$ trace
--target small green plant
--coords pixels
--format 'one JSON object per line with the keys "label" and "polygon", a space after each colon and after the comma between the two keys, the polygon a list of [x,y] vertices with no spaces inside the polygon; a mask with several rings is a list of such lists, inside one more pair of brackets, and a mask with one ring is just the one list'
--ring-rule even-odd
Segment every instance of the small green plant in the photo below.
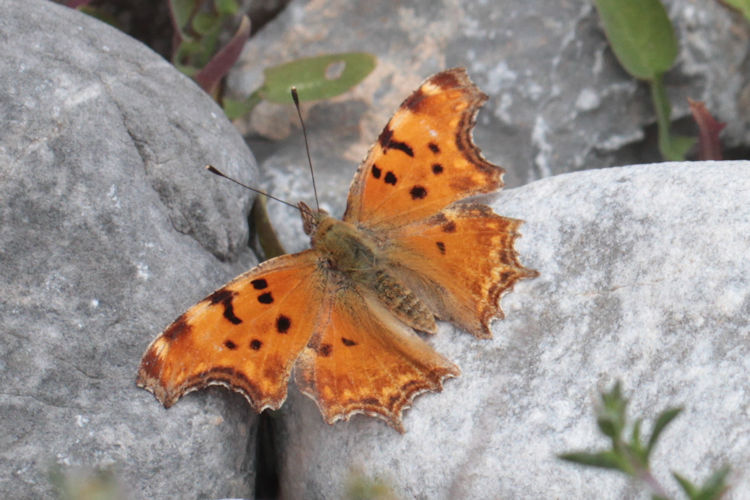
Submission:
{"label": "small green plant", "polygon": [[[250,20],[239,11],[239,6],[235,0],[169,0],[169,9],[174,31],[172,47],[172,63],[181,71],[196,80],[207,93],[217,98],[219,82],[229,71],[238,58],[244,44],[250,36]],[[219,41],[224,32],[234,25],[238,25],[234,34],[227,44],[219,50]]]}
{"label": "small green plant", "polygon": [[[248,113],[263,99],[284,104],[290,103],[289,89],[293,86],[298,87],[300,101],[307,101],[329,98],[345,92],[365,78],[375,67],[375,57],[369,53],[353,52],[300,59],[264,69],[265,80],[262,86],[245,99],[235,100],[221,96],[219,84],[236,62],[246,41],[250,36],[250,20],[241,14],[236,0],[169,0],[170,11],[175,32],[173,54],[173,65],[192,78],[208,93],[221,103],[228,118],[233,119]],[[223,30],[235,23],[239,16],[241,20],[238,28],[227,44],[219,49],[219,39]]]}
{"label": "small green plant", "polygon": [[[665,500],[669,498],[664,489],[651,472],[649,462],[650,456],[660,436],[665,429],[681,412],[682,408],[670,408],[660,413],[653,426],[650,436],[646,440],[641,431],[643,419],[639,417],[630,428],[629,439],[624,438],[628,425],[626,411],[628,401],[622,394],[620,382],[618,380],[610,392],[600,392],[601,401],[596,410],[597,422],[600,431],[611,440],[611,449],[595,452],[580,451],[561,454],[559,458],[571,462],[588,466],[617,470],[646,484],[651,491],[653,500]],[[714,473],[700,486],[695,485],[674,471],[672,473],[689,500],[718,500],[727,491],[726,478],[730,469],[726,465]]]}
{"label": "small green plant", "polygon": [[663,82],[663,74],[671,68],[676,59],[678,48],[673,27],[660,0],[594,0],[612,49],[623,68],[635,78],[645,81],[649,84],[657,118],[659,150],[665,159],[675,161],[682,161],[695,142],[693,138],[670,133],[670,122],[671,106]]}
{"label": "small green plant", "polygon": [[[226,98],[222,95],[221,82],[237,61],[245,44],[251,35],[251,22],[242,10],[238,0],[167,0],[173,30],[171,59],[176,68],[193,79],[209,94],[222,105],[228,117],[233,119],[248,113],[262,100],[287,104],[291,103],[289,91],[292,86],[297,86],[300,101],[310,101],[334,97],[347,91],[366,77],[375,67],[376,59],[372,54],[361,52],[351,52],[304,58],[266,68],[264,83],[247,98],[239,100]],[[116,20],[100,7],[91,7],[92,0],[60,0],[67,6],[80,10],[116,26]],[[227,42],[222,46],[221,41],[228,38]]]}

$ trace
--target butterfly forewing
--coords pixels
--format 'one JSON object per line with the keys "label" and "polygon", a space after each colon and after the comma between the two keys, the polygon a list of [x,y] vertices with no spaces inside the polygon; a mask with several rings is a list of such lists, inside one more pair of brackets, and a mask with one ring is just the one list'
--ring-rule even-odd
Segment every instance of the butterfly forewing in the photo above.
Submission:
{"label": "butterfly forewing", "polygon": [[185,393],[211,385],[224,385],[242,393],[259,412],[264,408],[278,408],[286,397],[288,380],[293,364],[313,333],[322,302],[323,278],[318,269],[318,255],[309,250],[298,254],[282,256],[268,261],[240,276],[188,310],[163,332],[149,347],[144,355],[139,372],[138,384],[154,393],[165,406],[170,406]]}
{"label": "butterfly forewing", "polygon": [[487,97],[470,80],[463,69],[453,69],[438,74],[426,80],[401,106],[386,126],[355,175],[350,191],[344,220],[370,227],[396,227],[434,215],[449,204],[475,194],[491,192],[502,186],[503,169],[485,161],[473,143],[471,136],[476,113]]}

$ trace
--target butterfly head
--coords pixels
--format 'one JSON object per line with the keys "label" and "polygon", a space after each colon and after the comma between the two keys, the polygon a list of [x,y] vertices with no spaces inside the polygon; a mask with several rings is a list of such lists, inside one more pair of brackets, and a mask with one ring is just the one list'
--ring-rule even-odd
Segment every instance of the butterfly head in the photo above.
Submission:
{"label": "butterfly head", "polygon": [[321,221],[329,216],[328,212],[322,209],[313,210],[313,209],[303,202],[299,202],[298,207],[300,211],[303,222],[303,229],[306,235],[312,235],[318,227]]}

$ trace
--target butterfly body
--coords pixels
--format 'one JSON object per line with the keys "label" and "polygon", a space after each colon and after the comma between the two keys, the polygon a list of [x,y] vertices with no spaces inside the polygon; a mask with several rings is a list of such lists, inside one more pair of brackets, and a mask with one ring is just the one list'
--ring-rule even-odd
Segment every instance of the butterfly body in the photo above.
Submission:
{"label": "butterfly body", "polygon": [[418,296],[388,272],[395,266],[386,259],[388,243],[366,229],[332,217],[320,210],[314,213],[303,203],[299,203],[304,220],[303,225],[311,234],[311,247],[319,253],[328,273],[339,273],[339,282],[344,286],[357,289],[361,293],[373,292],[380,302],[402,321],[416,330],[435,334],[436,326],[433,312],[419,300]]}
{"label": "butterfly body", "polygon": [[433,350],[415,331],[436,333],[436,318],[448,321],[478,337],[490,338],[489,322],[502,314],[498,299],[520,279],[537,275],[520,264],[514,245],[520,221],[499,216],[486,206],[463,199],[500,188],[503,169],[485,161],[470,138],[476,112],[487,97],[476,88],[462,69],[452,69],[429,78],[400,106],[355,174],[342,221],[300,203],[304,231],[311,237],[311,250],[274,258],[238,277],[188,310],[152,342],[143,357],[137,383],[152,392],[167,407],[186,393],[211,385],[223,385],[242,393],[257,411],[279,408],[286,397],[288,380],[294,371],[297,386],[316,403],[328,423],[360,413],[379,417],[402,432],[401,414],[418,393],[441,390],[445,378],[459,375],[458,367]]}

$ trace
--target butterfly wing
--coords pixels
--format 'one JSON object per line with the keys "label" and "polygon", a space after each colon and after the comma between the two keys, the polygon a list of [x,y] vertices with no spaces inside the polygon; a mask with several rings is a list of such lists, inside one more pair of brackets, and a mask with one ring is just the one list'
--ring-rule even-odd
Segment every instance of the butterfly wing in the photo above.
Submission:
{"label": "butterfly wing", "polygon": [[522,221],[499,216],[485,205],[458,203],[433,216],[389,232],[389,244],[384,253],[389,268],[396,269],[399,276],[441,319],[451,322],[478,337],[490,338],[489,322],[495,316],[503,316],[498,300],[503,293],[510,290],[518,279],[536,277],[538,272],[523,267],[514,248],[515,239],[519,236],[518,229]]}
{"label": "butterfly wing", "polygon": [[471,81],[464,70],[459,68],[437,74],[426,80],[401,106],[386,126],[355,175],[350,191],[344,220],[365,226],[383,228],[396,227],[431,216],[455,201],[477,194],[491,192],[502,186],[503,169],[485,161],[472,141],[471,132],[478,109],[487,98]]}
{"label": "butterfly wing", "polygon": [[401,417],[403,409],[409,406],[416,395],[426,391],[441,391],[443,378],[459,375],[458,368],[435,351],[412,330],[397,319],[369,292],[351,284],[332,283],[326,317],[321,319],[320,327],[300,356],[295,371],[296,383],[303,393],[315,400],[326,421],[331,424],[340,419],[348,419],[352,414],[361,413],[382,418],[398,431],[403,432]]}
{"label": "butterfly wing", "polygon": [[310,250],[298,254],[282,256],[268,261],[238,277],[188,310],[153,341],[142,358],[137,383],[151,392],[168,408],[184,394],[211,385],[222,385],[242,393],[258,412],[266,408],[278,409],[286,398],[288,378],[293,365],[313,333],[317,320],[317,306],[323,303],[323,277],[318,270],[318,253]]}

